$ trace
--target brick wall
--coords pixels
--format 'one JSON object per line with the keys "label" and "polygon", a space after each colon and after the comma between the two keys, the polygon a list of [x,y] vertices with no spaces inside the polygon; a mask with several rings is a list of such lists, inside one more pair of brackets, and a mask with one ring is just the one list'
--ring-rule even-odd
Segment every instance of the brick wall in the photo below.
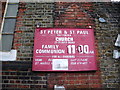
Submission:
{"label": "brick wall", "polygon": [[12,48],[17,50],[17,60],[14,62],[3,62],[3,89],[25,89],[29,90],[30,89],[43,88],[47,88],[47,73],[39,72],[32,72],[32,65],[33,49],[34,35],[34,31],[39,21],[41,25],[39,26],[44,27],[53,27],[53,10],[54,4],[50,3],[20,3],[19,6],[18,16],[17,19],[15,32],[14,37],[13,47]]}
{"label": "brick wall", "polygon": [[33,49],[34,35],[34,31],[36,27],[36,24],[40,23],[41,27],[53,27],[53,6],[55,6],[51,3],[46,4],[36,3],[30,3],[28,4],[24,3],[20,3],[18,15],[17,20],[15,33],[14,38],[13,49],[17,49],[18,51],[17,60],[23,60],[27,61],[25,60],[31,61],[33,56]]}
{"label": "brick wall", "polygon": [[[89,12],[93,12],[93,4],[91,3],[55,3],[55,26],[53,27],[70,28],[94,28],[95,24],[94,26],[94,18],[89,14],[87,13]],[[49,87],[52,88],[55,84],[59,85],[63,85],[67,88],[72,88],[70,89],[79,88],[99,88],[101,87],[101,83],[100,72],[99,70],[96,72],[82,72],[66,73],[52,73],[49,75],[48,82]],[[97,45],[96,48],[97,50]],[[98,65],[99,67],[99,64]]]}
{"label": "brick wall", "polygon": [[119,59],[113,59],[113,50],[120,50],[120,48],[114,46],[117,36],[118,32],[119,34],[120,28],[120,22],[119,24],[120,15],[117,14],[120,13],[119,9],[118,9],[120,5],[120,3],[104,3],[106,4],[100,3],[96,3],[95,6],[95,11],[98,17],[101,17],[105,19],[107,21],[104,23],[100,23],[96,17],[96,29],[95,27],[96,35],[96,39],[98,42],[98,48],[99,54],[100,66],[101,72],[102,84],[103,86],[101,87],[110,88],[115,88],[120,87],[120,63]]}
{"label": "brick wall", "polygon": [[[65,2],[63,3],[59,3],[55,2],[57,3],[20,3],[19,6],[19,10],[17,19],[15,32],[14,37],[13,49],[15,49],[18,51],[17,56],[17,61],[11,62],[3,62],[3,72],[2,70],[3,76],[2,74],[3,80],[3,89],[25,89],[30,90],[28,89],[53,88],[54,84],[60,85],[64,85],[66,89],[81,88],[118,88],[119,86],[119,67],[120,69],[119,63],[120,63],[118,59],[113,59],[112,57],[112,53],[114,49],[120,49],[114,46],[114,45],[119,29],[119,24],[118,26],[119,18],[119,3],[90,3],[92,2],[86,3],[69,3]],[[97,53],[97,58],[98,70],[95,72],[59,72],[53,73],[47,72],[32,72],[31,68],[32,68],[33,47],[34,37],[34,31],[38,23],[40,23],[40,27],[58,27],[67,28],[65,27],[72,28],[93,28],[95,31],[95,37],[96,41],[95,42]],[[107,22],[103,23],[99,22],[99,17],[105,18]]]}

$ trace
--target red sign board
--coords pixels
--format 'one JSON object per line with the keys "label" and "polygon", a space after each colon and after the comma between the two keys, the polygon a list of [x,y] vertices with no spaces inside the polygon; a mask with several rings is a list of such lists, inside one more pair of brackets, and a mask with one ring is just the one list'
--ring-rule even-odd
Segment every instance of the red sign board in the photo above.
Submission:
{"label": "red sign board", "polygon": [[97,70],[96,63],[96,59],[94,41],[94,33],[93,29],[80,29],[58,28],[37,28],[35,32],[34,47],[33,68],[32,66],[32,70],[35,71],[86,71]]}

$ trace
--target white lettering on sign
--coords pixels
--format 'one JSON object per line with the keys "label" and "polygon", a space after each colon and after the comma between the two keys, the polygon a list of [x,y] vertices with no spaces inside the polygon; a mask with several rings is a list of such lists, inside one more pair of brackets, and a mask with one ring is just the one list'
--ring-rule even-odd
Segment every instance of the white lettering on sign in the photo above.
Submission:
{"label": "white lettering on sign", "polygon": [[73,38],[71,37],[56,37],[55,40],[58,41],[73,41]]}
{"label": "white lettering on sign", "polygon": [[40,49],[36,49],[36,53],[38,54],[39,53],[52,53],[50,54],[56,53],[60,54],[65,53],[65,50],[60,49],[58,50],[46,50]]}
{"label": "white lettering on sign", "polygon": [[42,61],[42,59],[35,59],[35,61]]}
{"label": "white lettering on sign", "polygon": [[89,46],[87,45],[79,45],[78,48],[79,53],[83,53],[82,54],[84,53],[88,54],[89,52]]}
{"label": "white lettering on sign", "polygon": [[42,48],[49,49],[58,49],[59,45],[42,45]]}
{"label": "white lettering on sign", "polygon": [[75,45],[70,45],[66,46],[68,47],[68,53],[71,54],[75,54]]}
{"label": "white lettering on sign", "polygon": [[61,34],[82,34],[86,35],[87,34],[88,36],[89,32],[87,31],[79,30],[75,31],[77,30],[69,30],[71,31],[63,30],[40,30],[40,32],[38,33],[43,34],[58,34],[56,35]]}
{"label": "white lettering on sign", "polygon": [[77,31],[77,34],[89,34],[88,31]]}
{"label": "white lettering on sign", "polygon": [[89,47],[88,45],[80,45],[76,48],[76,46],[74,45],[68,45],[67,47],[69,55],[70,54],[75,54],[76,52],[76,50],[77,50],[79,54],[93,54],[94,52],[95,51],[91,51],[90,52]]}
{"label": "white lettering on sign", "polygon": [[62,34],[62,30],[40,30],[40,34]]}

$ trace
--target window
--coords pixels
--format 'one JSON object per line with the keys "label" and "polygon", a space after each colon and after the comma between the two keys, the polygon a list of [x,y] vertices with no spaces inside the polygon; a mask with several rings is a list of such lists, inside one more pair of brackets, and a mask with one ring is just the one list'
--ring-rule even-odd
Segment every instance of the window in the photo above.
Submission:
{"label": "window", "polygon": [[[16,20],[18,9],[18,0],[8,0],[6,3],[6,7],[4,4],[5,8],[3,18],[1,26],[1,34],[0,32],[1,36],[0,49],[0,54],[2,57],[1,56],[0,60],[4,60],[5,59],[6,61],[6,58],[3,58],[8,56],[6,55],[11,56],[12,55],[17,56],[15,55],[16,51],[12,50],[11,51],[13,40],[13,38],[15,26]],[[11,57],[11,61],[13,58],[15,61],[15,57]],[[9,56],[8,59],[10,59]]]}
{"label": "window", "polygon": [[9,0],[6,4],[6,6],[4,14],[2,23],[1,28],[1,33],[2,39],[1,37],[2,41],[0,45],[3,45],[1,47],[3,48],[0,48],[0,51],[10,51],[12,46],[13,36],[15,27],[16,19],[18,8],[18,3],[11,3],[12,0],[10,0],[10,3]]}

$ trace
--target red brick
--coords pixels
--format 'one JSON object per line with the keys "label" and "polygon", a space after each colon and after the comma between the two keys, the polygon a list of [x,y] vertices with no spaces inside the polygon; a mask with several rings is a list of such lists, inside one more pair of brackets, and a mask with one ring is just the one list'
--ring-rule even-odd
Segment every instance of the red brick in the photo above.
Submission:
{"label": "red brick", "polygon": [[77,78],[78,77],[71,76],[66,78],[68,80],[76,80]]}
{"label": "red brick", "polygon": [[[24,31],[14,31],[17,33],[22,33]],[[19,25],[17,26],[21,26],[23,25]]]}
{"label": "red brick", "polygon": [[89,90],[89,85],[77,85],[76,88],[78,89],[85,88],[87,89],[83,89],[83,90],[87,90],[88,87]]}
{"label": "red brick", "polygon": [[23,44],[15,44],[15,46],[21,46]]}
{"label": "red brick", "polygon": [[29,88],[31,86],[27,85],[19,85],[16,87],[21,88]]}
{"label": "red brick", "polygon": [[90,79],[99,79],[101,77],[97,75],[95,76],[90,76]]}
{"label": "red brick", "polygon": [[70,83],[68,84],[74,85],[75,83],[73,80],[68,82]]}
{"label": "red brick", "polygon": [[10,83],[15,83],[15,81],[14,80],[10,80]]}
{"label": "red brick", "polygon": [[87,76],[79,76],[78,78],[79,80],[84,79],[89,79],[89,77]]}
{"label": "red brick", "polygon": [[99,84],[93,84],[88,87],[92,88],[101,88],[101,85]]}
{"label": "red brick", "polygon": [[12,88],[10,87],[15,88],[18,86],[16,85],[9,85],[8,87]]}

